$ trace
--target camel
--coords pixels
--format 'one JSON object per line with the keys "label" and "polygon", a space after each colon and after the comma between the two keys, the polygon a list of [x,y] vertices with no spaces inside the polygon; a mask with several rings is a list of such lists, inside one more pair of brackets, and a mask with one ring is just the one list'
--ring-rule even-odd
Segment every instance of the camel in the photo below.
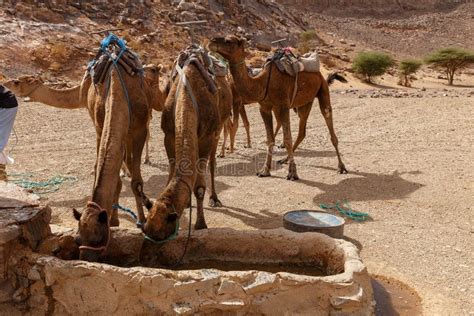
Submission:
{"label": "camel", "polygon": [[228,79],[230,83],[232,92],[233,100],[232,120],[228,126],[229,127],[224,129],[224,133],[223,146],[219,157],[224,157],[225,153],[225,146],[228,136],[230,136],[230,141],[229,152],[233,154],[235,147],[235,139],[238,128],[239,122],[239,116],[242,117],[243,124],[246,131],[247,141],[246,145],[243,146],[246,148],[251,148],[250,127],[249,121],[246,112],[242,99],[236,87],[232,77],[230,75]]}
{"label": "camel", "polygon": [[[232,106],[232,93],[230,85],[225,77],[216,77],[214,82],[204,69],[210,67],[204,49],[192,46],[178,56],[177,65],[183,65],[177,76],[170,83],[170,92],[165,104],[162,116],[161,126],[165,136],[165,146],[169,161],[169,176],[167,185],[154,203],[144,199],[144,204],[149,210],[149,215],[143,228],[146,238],[158,241],[165,240],[176,232],[178,222],[184,210],[191,202],[191,196],[193,192],[197,200],[197,218],[195,224],[195,229],[206,229],[207,225],[204,216],[203,203],[206,187],[205,175],[208,162],[211,176],[211,191],[209,203],[211,207],[222,206],[216,193],[214,179],[215,175],[216,155],[219,136],[224,124],[230,117]],[[213,90],[213,86],[217,88],[217,92]]]}
{"label": "camel", "polygon": [[145,218],[141,201],[144,197],[143,184],[140,168],[142,152],[148,132],[147,124],[151,110],[139,75],[131,76],[120,67],[111,67],[109,74],[109,79],[95,87],[91,85],[88,91],[88,110],[96,128],[97,136],[97,158],[95,168],[95,177],[91,201],[87,203],[82,213],[74,209],[73,213],[75,218],[79,221],[79,228],[80,258],[85,260],[96,261],[102,251],[106,250],[110,237],[110,227],[119,225],[117,209],[112,209],[112,205],[117,204],[122,185],[119,173],[123,157],[131,174],[131,186],[135,198],[139,221],[144,222]]}
{"label": "camel", "polygon": [[121,165],[124,159],[131,174],[131,187],[135,197],[139,220],[143,223],[145,218],[141,201],[146,198],[143,192],[143,180],[140,172],[141,156],[148,131],[147,124],[150,116],[151,108],[147,99],[146,89],[143,85],[143,78],[141,74],[131,76],[119,65],[113,64],[107,74],[105,81],[95,86],[91,84],[91,76],[86,74],[80,86],[72,88],[79,91],[78,98],[72,106],[81,107],[83,102],[87,101],[87,108],[96,128],[97,156],[95,167],[95,174],[91,200],[86,205],[82,212],[73,208],[73,215],[79,223],[79,233],[77,241],[80,246],[80,259],[91,261],[96,261],[107,248],[110,240],[110,227],[119,225],[117,210],[111,207],[118,202],[122,184],[119,174]]}
{"label": "camel", "polygon": [[[245,106],[243,103],[239,93],[236,91],[235,84],[232,84],[232,91],[234,99],[234,107],[238,107],[232,111],[238,114],[233,117],[232,129],[230,135],[230,146],[229,150],[231,154],[234,150],[235,139],[238,128],[239,113],[242,118],[243,125],[246,131],[247,141],[246,145],[244,145],[244,148],[251,148],[250,126],[246,112]],[[293,152],[295,152],[300,143],[303,141],[306,135],[306,124],[309,116],[310,108],[307,113],[300,113],[301,118],[303,121],[299,124],[305,127],[304,129],[298,131],[297,138],[293,146]],[[328,76],[326,80],[329,86],[336,80],[347,83],[347,80],[336,72],[331,72]],[[276,137],[281,127],[281,123],[277,121],[277,125],[275,130],[274,137]],[[286,159],[279,160],[278,163],[283,164],[288,160]],[[227,135],[224,133],[224,146],[225,144]],[[298,108],[293,108],[296,113],[300,112]],[[284,143],[278,147],[283,148],[285,147]]]}
{"label": "camel", "polygon": [[272,176],[270,172],[275,139],[273,125],[272,110],[277,121],[282,124],[284,142],[288,155],[287,159],[289,166],[287,180],[299,180],[294,159],[289,114],[290,107],[297,108],[300,119],[299,129],[303,135],[306,126],[302,123],[307,120],[313,101],[317,96],[320,108],[329,130],[332,143],[336,151],[338,162],[338,173],[347,173],[338,149],[338,140],[334,130],[328,84],[320,72],[300,72],[298,82],[298,89],[292,105],[292,99],[294,83],[294,78],[279,71],[273,63],[267,63],[261,73],[254,77],[249,76],[245,62],[245,51],[244,47],[245,41],[235,36],[213,38],[209,44],[209,49],[218,53],[229,61],[230,69],[238,90],[244,103],[258,102],[260,106],[260,112],[265,125],[267,137],[267,156],[263,167],[256,175],[260,177]]}
{"label": "camel", "polygon": [[[28,97],[33,101],[42,103],[51,106],[64,109],[70,109],[87,108],[88,104],[87,96],[87,92],[91,84],[91,79],[86,74],[80,85],[65,89],[57,89],[47,86],[39,76],[23,76],[17,79],[8,81],[5,85],[18,96],[23,97]],[[151,108],[157,111],[162,111],[164,103],[165,97],[164,93],[159,88],[159,76],[162,66],[150,64],[144,67],[145,89],[148,101]],[[149,133],[148,133],[145,150],[145,158],[144,163],[150,163],[149,154]],[[124,174],[130,175],[124,163],[123,170]],[[152,117],[150,110],[150,117],[147,123],[148,128]],[[83,90],[83,95],[80,94]]]}

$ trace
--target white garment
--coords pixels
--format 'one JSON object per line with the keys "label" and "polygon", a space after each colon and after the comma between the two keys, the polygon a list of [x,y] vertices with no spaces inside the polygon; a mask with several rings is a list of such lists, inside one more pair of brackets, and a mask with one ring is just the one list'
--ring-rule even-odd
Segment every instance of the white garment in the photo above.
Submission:
{"label": "white garment", "polygon": [[5,152],[5,148],[8,142],[13,126],[14,122],[18,110],[18,106],[13,108],[0,108],[0,164],[9,164],[13,163],[13,159],[7,156]]}
{"label": "white garment", "polygon": [[10,157],[5,153],[4,152],[0,152],[0,164],[6,165],[15,163],[14,162],[14,159]]}

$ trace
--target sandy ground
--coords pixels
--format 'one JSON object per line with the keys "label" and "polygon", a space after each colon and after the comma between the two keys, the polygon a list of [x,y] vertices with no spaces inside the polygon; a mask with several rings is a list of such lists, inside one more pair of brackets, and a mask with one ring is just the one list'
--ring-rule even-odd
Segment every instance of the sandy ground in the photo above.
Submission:
{"label": "sandy ground", "polygon": [[[474,231],[473,224],[474,184],[473,180],[474,142],[474,97],[458,96],[459,88],[446,92],[450,97],[429,97],[430,88],[425,98],[359,98],[340,93],[337,85],[332,92],[336,128],[344,161],[350,173],[346,175],[336,174],[337,160],[326,128],[317,106],[313,109],[308,125],[307,136],[297,153],[296,158],[300,180],[296,182],[285,181],[287,166],[274,165],[271,178],[256,178],[256,167],[264,163],[265,151],[265,134],[257,106],[247,106],[251,122],[253,149],[244,149],[244,128],[239,129],[236,152],[218,160],[217,187],[219,196],[225,207],[205,210],[209,228],[225,226],[241,229],[268,229],[282,226],[282,214],[293,209],[318,209],[319,203],[332,203],[346,198],[355,210],[368,212],[372,219],[364,223],[347,221],[344,234],[361,249],[361,254],[371,273],[396,278],[414,288],[423,299],[423,307],[425,315],[474,315]],[[53,208],[53,223],[77,227],[71,211],[71,207],[82,207],[90,194],[93,179],[92,174],[95,156],[95,136],[92,124],[85,110],[61,110],[34,103],[22,103],[16,124],[17,142],[13,136],[11,143],[16,164],[9,168],[9,172],[31,172],[35,179],[47,179],[59,174],[78,177],[78,182],[64,184],[59,191],[43,197]],[[143,166],[146,193],[155,198],[165,184],[167,170],[162,133],[159,127],[160,114],[155,114],[152,125],[152,166]],[[128,180],[125,179],[120,204],[135,208]],[[125,215],[121,215],[121,225],[133,227],[133,222]],[[293,137],[296,137],[297,117],[292,114]],[[275,160],[284,157],[284,150],[277,150]]]}

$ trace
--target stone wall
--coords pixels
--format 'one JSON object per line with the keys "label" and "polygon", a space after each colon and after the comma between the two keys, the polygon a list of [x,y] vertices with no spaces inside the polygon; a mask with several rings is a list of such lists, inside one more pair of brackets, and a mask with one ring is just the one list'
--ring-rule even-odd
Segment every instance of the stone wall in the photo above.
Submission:
{"label": "stone wall", "polygon": [[[260,271],[224,271],[205,268],[194,270],[176,270],[149,268],[139,266],[126,268],[102,263],[92,263],[76,260],[63,260],[53,256],[70,257],[77,256],[73,239],[74,230],[56,229],[51,233],[49,223],[50,209],[46,206],[36,206],[11,200],[9,206],[0,206],[0,265],[3,270],[0,279],[0,309],[8,314],[69,315],[95,314],[138,315],[177,314],[188,315],[199,313],[242,315],[251,314],[286,315],[290,314],[333,315],[371,315],[374,309],[372,288],[367,270],[360,258],[356,247],[347,241],[334,239],[317,233],[296,233],[282,229],[255,231],[238,231],[230,229],[218,228],[194,232],[189,242],[185,262],[210,259],[224,261],[305,263],[324,266],[329,276],[316,277],[282,272],[275,273]],[[160,247],[144,241],[139,230],[113,229],[110,247],[101,259],[107,262],[119,262],[125,265],[156,262],[151,257],[162,257],[174,262],[182,253],[187,237],[183,232],[177,239]]]}

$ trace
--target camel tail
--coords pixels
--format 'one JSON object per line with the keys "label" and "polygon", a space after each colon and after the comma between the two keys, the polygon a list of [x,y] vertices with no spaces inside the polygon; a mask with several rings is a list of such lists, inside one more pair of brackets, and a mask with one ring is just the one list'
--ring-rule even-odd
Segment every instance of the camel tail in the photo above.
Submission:
{"label": "camel tail", "polygon": [[345,77],[344,77],[337,72],[333,72],[328,75],[326,80],[329,86],[336,80],[337,80],[341,82],[346,83],[348,82]]}

